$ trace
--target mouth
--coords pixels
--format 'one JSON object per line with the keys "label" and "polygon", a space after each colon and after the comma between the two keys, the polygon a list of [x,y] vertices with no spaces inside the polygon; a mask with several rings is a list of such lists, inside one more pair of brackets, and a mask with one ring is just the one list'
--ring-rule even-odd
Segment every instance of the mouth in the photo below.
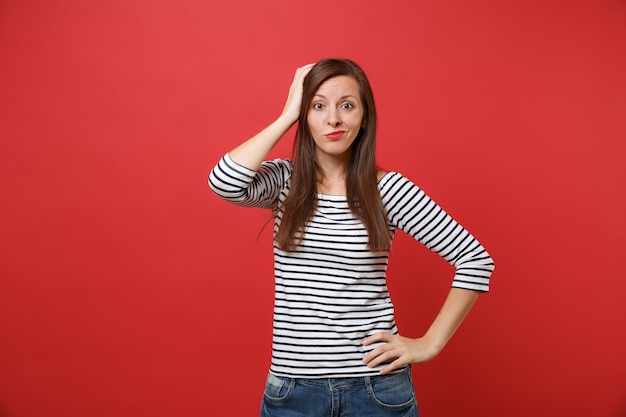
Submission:
{"label": "mouth", "polygon": [[337,131],[326,134],[324,136],[329,139],[334,140],[338,139],[344,135],[345,133],[345,131],[339,130],[341,131]]}

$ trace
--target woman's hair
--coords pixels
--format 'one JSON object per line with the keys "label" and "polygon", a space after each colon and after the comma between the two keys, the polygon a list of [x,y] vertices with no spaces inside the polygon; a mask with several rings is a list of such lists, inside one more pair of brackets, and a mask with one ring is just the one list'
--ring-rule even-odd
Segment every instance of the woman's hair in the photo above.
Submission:
{"label": "woman's hair", "polygon": [[376,122],[376,112],[372,89],[366,76],[360,67],[350,60],[329,58],[322,60],[315,64],[304,80],[302,102],[293,150],[293,167],[290,190],[284,201],[282,209],[282,218],[275,239],[280,248],[287,251],[293,250],[300,243],[305,225],[312,217],[317,206],[317,183],[320,171],[316,158],[316,146],[308,126],[307,117],[313,97],[319,88],[325,81],[338,76],[349,76],[356,80],[359,86],[360,98],[364,109],[362,127],[352,145],[352,156],[347,167],[346,184],[347,201],[351,211],[364,225],[368,233],[368,246],[371,251],[389,250],[391,239],[387,219],[378,188],[378,173],[375,156]]}

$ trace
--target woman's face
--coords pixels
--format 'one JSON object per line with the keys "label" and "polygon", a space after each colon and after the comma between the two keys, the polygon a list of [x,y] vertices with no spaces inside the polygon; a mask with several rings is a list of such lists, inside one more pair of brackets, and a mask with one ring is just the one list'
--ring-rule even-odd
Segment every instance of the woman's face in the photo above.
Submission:
{"label": "woman's face", "polygon": [[343,159],[351,155],[351,146],[362,127],[364,110],[360,97],[359,86],[354,78],[347,76],[338,76],[329,79],[320,85],[309,105],[307,117],[308,127],[316,145],[316,157],[321,158],[338,157]]}

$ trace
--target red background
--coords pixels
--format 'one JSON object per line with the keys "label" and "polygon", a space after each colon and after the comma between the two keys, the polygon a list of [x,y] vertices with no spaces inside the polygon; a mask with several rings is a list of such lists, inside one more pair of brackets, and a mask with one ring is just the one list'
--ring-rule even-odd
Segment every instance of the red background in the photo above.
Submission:
{"label": "red background", "polygon": [[[365,2],[361,0],[308,2],[239,0],[226,2],[190,0],[0,1],[0,415],[4,417],[59,416],[256,416],[269,361],[273,283],[269,228],[256,237],[270,213],[231,206],[211,194],[205,182],[209,171],[222,154],[266,125],[281,111],[295,67],[328,56],[350,57],[367,71],[376,95],[380,118],[379,163],[412,178],[482,241],[497,262],[491,293],[482,297],[447,349],[434,361],[413,367],[422,416],[626,416],[626,361],[624,251],[626,200],[626,3],[622,1],[523,1],[474,0]],[[401,330],[407,336],[420,336],[436,314],[447,291],[452,272],[447,264],[402,234],[394,244],[389,279]],[[289,155],[292,133],[277,148],[275,156]]]}

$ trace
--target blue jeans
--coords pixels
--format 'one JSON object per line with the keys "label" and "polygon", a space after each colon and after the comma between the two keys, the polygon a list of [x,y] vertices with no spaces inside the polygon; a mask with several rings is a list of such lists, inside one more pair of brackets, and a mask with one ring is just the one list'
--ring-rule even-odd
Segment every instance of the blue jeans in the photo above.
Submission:
{"label": "blue jeans", "polygon": [[322,379],[308,379],[279,377],[272,374],[268,375],[261,408],[261,417],[418,417],[418,409],[411,376],[411,368],[408,366],[397,374],[352,378]]}

